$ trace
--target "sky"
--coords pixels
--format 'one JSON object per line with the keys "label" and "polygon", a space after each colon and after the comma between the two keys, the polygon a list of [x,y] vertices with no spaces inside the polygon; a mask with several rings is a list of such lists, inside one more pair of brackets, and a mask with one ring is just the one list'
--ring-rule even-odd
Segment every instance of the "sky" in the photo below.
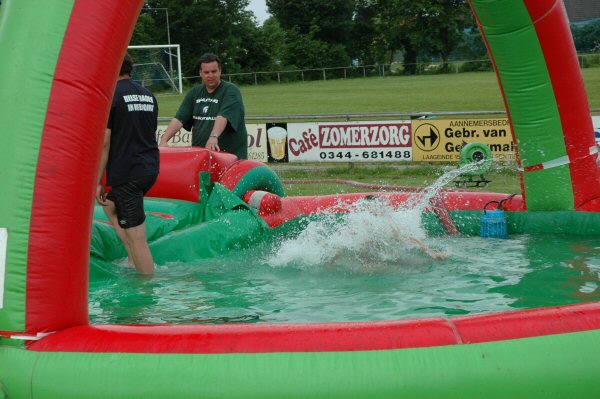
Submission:
{"label": "sky", "polygon": [[266,0],[250,0],[249,3],[248,10],[252,11],[256,17],[259,24],[262,25],[266,19],[271,15],[267,11]]}

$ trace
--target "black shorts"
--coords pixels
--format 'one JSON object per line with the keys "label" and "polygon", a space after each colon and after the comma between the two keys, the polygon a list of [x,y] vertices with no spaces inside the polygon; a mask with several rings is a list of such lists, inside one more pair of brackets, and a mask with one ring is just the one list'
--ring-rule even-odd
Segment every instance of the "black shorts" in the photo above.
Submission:
{"label": "black shorts", "polygon": [[158,175],[152,175],[139,178],[115,187],[108,193],[107,198],[115,203],[119,226],[125,229],[135,227],[141,225],[145,220],[145,216],[143,204],[143,197],[150,189],[156,181]]}

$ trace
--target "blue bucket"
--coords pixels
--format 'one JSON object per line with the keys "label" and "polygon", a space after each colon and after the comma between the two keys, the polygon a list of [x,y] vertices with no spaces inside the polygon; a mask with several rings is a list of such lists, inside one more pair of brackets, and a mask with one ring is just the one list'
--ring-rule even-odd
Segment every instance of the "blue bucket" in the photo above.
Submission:
{"label": "blue bucket", "polygon": [[481,231],[481,237],[488,238],[500,238],[504,239],[508,238],[507,222],[505,212],[502,210],[484,210],[484,214],[482,218]]}

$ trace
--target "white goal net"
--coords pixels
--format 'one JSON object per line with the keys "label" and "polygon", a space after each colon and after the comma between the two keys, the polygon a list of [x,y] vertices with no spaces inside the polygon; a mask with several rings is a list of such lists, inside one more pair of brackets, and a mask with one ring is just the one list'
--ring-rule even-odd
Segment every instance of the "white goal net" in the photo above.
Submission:
{"label": "white goal net", "polygon": [[134,61],[133,80],[154,91],[171,90],[182,93],[182,79],[181,66],[180,45],[176,44],[172,45],[147,45],[129,46],[128,51]]}

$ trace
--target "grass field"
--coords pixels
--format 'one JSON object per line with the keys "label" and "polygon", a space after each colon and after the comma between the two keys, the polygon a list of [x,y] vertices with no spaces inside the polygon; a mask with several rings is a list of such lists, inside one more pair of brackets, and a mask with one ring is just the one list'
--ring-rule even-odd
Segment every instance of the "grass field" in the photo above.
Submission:
{"label": "grass field", "polygon": [[[310,195],[378,191],[392,191],[385,188],[372,190],[347,184],[332,182],[324,182],[311,184],[297,183],[303,180],[342,180],[379,185],[426,187],[431,185],[446,172],[456,167],[452,165],[437,166],[433,165],[416,165],[406,166],[406,164],[392,163],[367,164],[356,163],[354,164],[297,164],[282,166],[276,165],[272,166],[284,183],[285,191],[288,196]],[[492,192],[509,193],[521,193],[520,180],[515,165],[497,166],[484,176],[491,181],[486,187],[472,189]],[[454,188],[454,184],[450,183],[445,188]]]}
{"label": "grass field", "polygon": [[[383,77],[261,85],[241,87],[248,116],[311,114],[387,112],[411,113],[418,112],[433,112],[503,111],[504,106],[496,76],[492,71],[457,74]],[[280,177],[286,181],[309,179],[337,179],[384,185],[427,186],[433,183],[449,166],[419,165],[415,167],[405,167],[407,163],[389,163],[373,164],[323,163],[319,164],[291,164],[284,166],[273,166]],[[514,164],[495,168],[485,176],[492,181],[489,186],[481,190],[506,193],[520,193],[520,180]],[[287,195],[316,195],[347,192],[369,191],[365,189],[336,183],[302,184],[286,183]],[[591,109],[600,108],[600,68],[583,69]],[[169,94],[158,94],[160,117],[172,117],[184,96]]]}
{"label": "grass field", "polygon": [[[250,86],[241,86],[248,116],[304,114],[353,113],[374,112],[398,112],[402,113],[431,112],[504,111],[504,106],[496,76],[492,71],[454,74],[380,77],[344,79]],[[600,68],[590,68],[582,70],[587,89],[591,108],[600,108]],[[161,117],[173,117],[183,97],[182,95],[166,94],[157,94]]]}

